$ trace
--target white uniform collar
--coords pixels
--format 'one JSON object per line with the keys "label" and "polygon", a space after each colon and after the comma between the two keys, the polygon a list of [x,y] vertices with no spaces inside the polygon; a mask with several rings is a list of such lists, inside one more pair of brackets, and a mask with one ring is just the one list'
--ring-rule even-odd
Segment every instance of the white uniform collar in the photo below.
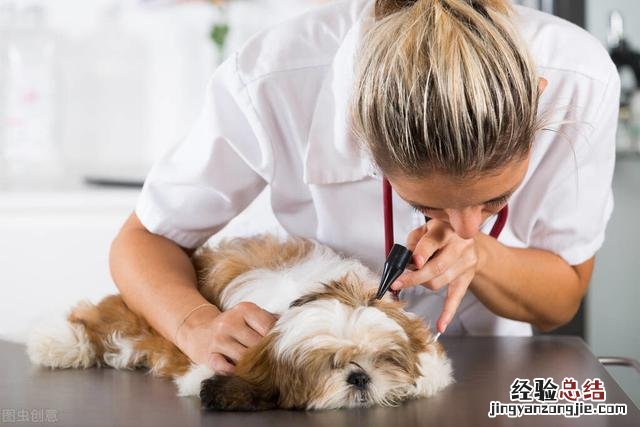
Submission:
{"label": "white uniform collar", "polygon": [[376,2],[367,2],[354,24],[347,32],[335,55],[329,71],[322,84],[314,111],[310,128],[304,162],[303,179],[305,183],[316,184],[324,184],[345,182],[359,180],[369,176],[378,176],[377,170],[366,151],[361,149],[352,131],[351,121],[348,112],[349,101],[353,90],[354,76],[354,57],[356,48],[362,37],[363,29],[373,18],[373,6]]}

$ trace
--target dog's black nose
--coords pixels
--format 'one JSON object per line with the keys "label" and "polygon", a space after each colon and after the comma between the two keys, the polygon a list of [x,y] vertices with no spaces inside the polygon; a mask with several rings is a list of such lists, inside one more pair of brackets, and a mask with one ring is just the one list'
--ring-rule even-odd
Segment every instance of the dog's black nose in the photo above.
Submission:
{"label": "dog's black nose", "polygon": [[360,371],[356,371],[350,373],[347,379],[348,383],[355,386],[360,389],[364,389],[367,385],[371,378],[364,372]]}

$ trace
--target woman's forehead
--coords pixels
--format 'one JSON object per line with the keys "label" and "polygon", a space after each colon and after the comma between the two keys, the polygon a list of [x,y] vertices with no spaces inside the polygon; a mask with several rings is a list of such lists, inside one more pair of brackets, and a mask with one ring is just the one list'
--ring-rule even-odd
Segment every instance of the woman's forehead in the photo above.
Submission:
{"label": "woman's forehead", "polygon": [[507,196],[518,188],[527,173],[528,159],[518,161],[512,162],[501,169],[491,173],[466,178],[452,177],[442,173],[434,172],[425,177],[417,178],[394,176],[388,178],[392,186],[399,196],[412,206],[425,207],[437,209],[460,208],[479,205],[494,200],[503,196]]}

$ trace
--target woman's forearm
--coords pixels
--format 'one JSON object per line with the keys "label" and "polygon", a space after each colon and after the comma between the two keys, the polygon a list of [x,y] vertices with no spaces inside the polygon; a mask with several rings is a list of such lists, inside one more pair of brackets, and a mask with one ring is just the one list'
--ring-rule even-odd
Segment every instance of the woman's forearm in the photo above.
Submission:
{"label": "woman's forearm", "polygon": [[151,326],[166,338],[172,341],[177,327],[186,313],[196,306],[207,302],[197,290],[197,281],[195,271],[187,253],[172,241],[148,232],[133,213],[123,227],[111,246],[110,257],[110,267],[112,276],[124,300],[131,310],[145,318]]}
{"label": "woman's forearm", "polygon": [[569,265],[559,256],[547,251],[529,248],[525,249],[507,247],[491,237],[479,234],[476,238],[479,255],[479,268],[469,288],[481,302],[496,314],[516,320],[527,321],[543,331],[552,329],[569,321],[576,312],[589,282],[592,264],[591,260],[580,270]]}

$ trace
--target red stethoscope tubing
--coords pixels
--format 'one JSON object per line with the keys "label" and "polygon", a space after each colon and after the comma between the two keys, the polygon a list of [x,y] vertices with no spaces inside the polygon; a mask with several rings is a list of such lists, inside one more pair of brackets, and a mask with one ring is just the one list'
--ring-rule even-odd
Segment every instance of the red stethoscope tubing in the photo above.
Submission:
{"label": "red stethoscope tubing", "polygon": [[[392,200],[392,189],[389,181],[385,178],[383,178],[383,206],[384,220],[385,242],[385,258],[388,256],[394,243],[393,223]],[[498,216],[490,232],[490,236],[497,239],[498,238],[506,223],[508,215],[508,205],[506,205],[498,212]]]}

